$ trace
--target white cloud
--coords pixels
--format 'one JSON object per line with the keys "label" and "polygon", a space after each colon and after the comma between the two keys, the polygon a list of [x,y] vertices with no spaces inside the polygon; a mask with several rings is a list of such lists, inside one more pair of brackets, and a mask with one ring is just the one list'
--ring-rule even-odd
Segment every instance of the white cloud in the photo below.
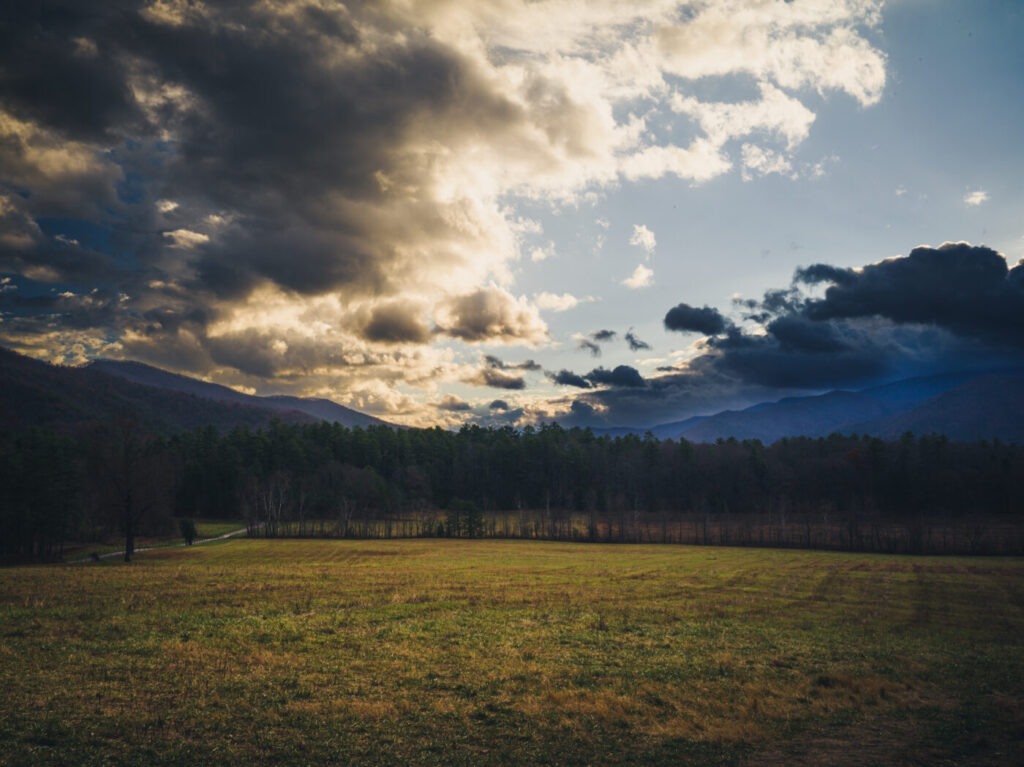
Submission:
{"label": "white cloud", "polygon": [[698,183],[704,182],[723,174],[732,167],[732,163],[713,143],[706,139],[696,139],[685,149],[676,145],[650,146],[623,158],[620,163],[620,171],[628,180],[640,180],[646,178],[657,179],[669,174]]}
{"label": "white cloud", "polygon": [[638,289],[650,286],[653,282],[653,271],[640,263],[636,268],[631,276],[623,280],[621,284],[632,289]]}
{"label": "white cloud", "polygon": [[209,236],[205,234],[185,229],[176,229],[178,230],[168,231],[163,233],[165,237],[171,240],[171,246],[180,249],[191,249],[209,241]]}
{"label": "white cloud", "polygon": [[656,245],[656,238],[654,233],[644,225],[640,224],[635,224],[633,228],[633,233],[629,241],[631,245],[642,247],[649,257],[654,252]]}
{"label": "white cloud", "polygon": [[791,161],[786,154],[752,144],[743,144],[741,149],[743,167],[742,176],[744,180],[749,180],[755,176],[765,176],[773,173],[783,175],[791,174],[793,170]]}
{"label": "white cloud", "polygon": [[963,198],[963,202],[969,206],[978,206],[990,199],[986,191],[979,189],[966,194]]}
{"label": "white cloud", "polygon": [[597,300],[591,296],[580,298],[568,293],[559,295],[546,292],[543,292],[535,296],[535,303],[538,308],[542,310],[548,310],[556,312],[563,312],[574,308],[581,303],[588,303]]}
{"label": "white cloud", "polygon": [[881,2],[873,0],[838,0],[826,2],[775,3],[752,0],[720,0],[704,5],[684,23],[659,29],[656,41],[668,71],[687,79],[743,73],[788,89],[812,88],[820,92],[835,90],[845,92],[865,106],[878,102],[885,83],[885,57],[859,34],[857,25],[876,26],[881,22]]}
{"label": "white cloud", "polygon": [[788,96],[782,91],[769,83],[763,81],[760,85],[761,95],[760,100],[735,103],[714,103],[702,102],[693,97],[683,97],[678,92],[673,94],[670,104],[674,112],[691,115],[711,141],[719,147],[731,139],[759,132],[770,134],[785,140],[786,148],[792,150],[809,135],[810,128],[815,119],[815,114],[794,97]]}

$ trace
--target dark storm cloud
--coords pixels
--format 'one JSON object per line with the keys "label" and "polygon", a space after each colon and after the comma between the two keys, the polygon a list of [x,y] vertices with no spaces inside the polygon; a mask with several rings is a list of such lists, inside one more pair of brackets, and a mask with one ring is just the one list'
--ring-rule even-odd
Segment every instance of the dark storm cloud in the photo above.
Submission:
{"label": "dark storm cloud", "polygon": [[505,400],[496,399],[491,402],[488,406],[490,410],[507,411],[511,408]]}
{"label": "dark storm cloud", "polygon": [[601,356],[601,348],[596,343],[584,338],[579,340],[577,347],[578,350],[589,352],[593,357],[597,357]]}
{"label": "dark storm cloud", "polygon": [[85,52],[71,40],[82,37],[88,29],[110,24],[127,9],[125,3],[54,2],[50,3],[13,3],[6,7],[0,20],[0,102],[13,105],[19,117],[37,120],[71,136],[93,139],[110,138],[115,125],[136,125],[143,118],[125,79],[124,65],[114,49],[96,47],[95,52]]}
{"label": "dark storm cloud", "polygon": [[625,365],[619,365],[612,370],[608,370],[602,367],[596,368],[588,373],[583,377],[594,384],[622,388],[634,388],[646,386],[646,382],[635,368]]}
{"label": "dark storm cloud", "polygon": [[575,395],[573,402],[580,405],[571,407],[571,415],[563,421],[568,424],[599,426],[621,426],[644,427],[675,420],[698,414],[713,412],[726,407],[740,407],[778,395],[778,390],[768,390],[754,386],[738,386],[734,376],[708,368],[694,371],[675,371],[671,374],[648,379],[645,387],[597,389]]}
{"label": "dark storm cloud", "polygon": [[403,303],[397,302],[379,306],[373,310],[370,320],[363,329],[363,336],[368,340],[383,343],[426,343],[430,336],[429,328],[419,312],[411,309]]}
{"label": "dark storm cloud", "polygon": [[574,373],[568,370],[563,369],[555,373],[549,373],[548,376],[554,383],[561,385],[571,386],[579,388],[591,388],[591,384],[585,378]]}
{"label": "dark storm cloud", "polygon": [[438,332],[469,342],[510,341],[540,342],[548,337],[547,328],[534,307],[498,288],[490,287],[479,289],[467,294],[451,297],[439,306]]}
{"label": "dark storm cloud", "polygon": [[632,328],[631,327],[624,337],[631,351],[651,350],[651,345],[639,339],[634,333]]}
{"label": "dark storm cloud", "polygon": [[47,284],[84,283],[88,285],[95,284],[96,278],[117,269],[116,260],[109,255],[88,247],[84,247],[72,240],[62,241],[44,237],[35,238],[26,248],[3,248],[4,237],[0,232],[0,272],[19,273]]}
{"label": "dark storm cloud", "polygon": [[707,335],[715,335],[723,332],[726,327],[726,321],[718,310],[710,307],[696,308],[684,303],[680,303],[665,314],[664,321],[664,327],[669,330],[683,332],[698,332]]}
{"label": "dark storm cloud", "polygon": [[812,353],[829,353],[850,350],[850,345],[840,336],[834,324],[815,322],[799,315],[789,315],[774,319],[766,327],[768,331],[780,344],[783,348]]}
{"label": "dark storm cloud", "polygon": [[607,329],[602,329],[589,334],[594,341],[599,343],[613,340],[617,335],[616,331]]}
{"label": "dark storm cloud", "polygon": [[[908,255],[849,270],[819,263],[797,271],[791,287],[768,290],[761,299],[733,302],[751,325],[736,326],[713,308],[675,307],[666,318],[666,328],[695,330],[710,336],[701,343],[698,355],[679,367],[664,367],[642,388],[602,388],[580,394],[580,399],[594,406],[591,424],[645,426],[810,391],[858,388],[889,380],[957,371],[1004,369],[1024,365],[1024,264],[1008,267],[1004,258],[989,248],[958,243],[916,248]],[[800,289],[807,284],[828,285],[822,298],[808,296]],[[581,422],[575,411],[566,421]]]}
{"label": "dark storm cloud", "polygon": [[464,412],[469,411],[473,408],[470,404],[453,395],[447,395],[439,402],[433,404],[440,410],[451,412]]}
{"label": "dark storm cloud", "polygon": [[807,301],[803,312],[811,321],[873,317],[881,317],[901,324],[910,323],[933,324],[957,334],[1024,348],[1024,264],[1008,268],[1005,258],[990,248],[962,243],[947,243],[937,248],[917,247],[906,257],[889,259],[855,270],[838,270],[818,264],[797,272],[796,279],[805,282],[831,282],[823,298]]}
{"label": "dark storm cloud", "polygon": [[829,282],[837,284],[848,284],[855,279],[855,271],[848,269],[820,263],[797,269],[794,277],[794,281],[810,284],[816,284],[824,282]]}
{"label": "dark storm cloud", "polygon": [[521,376],[511,375],[494,368],[484,368],[466,382],[476,385],[512,390],[521,390],[525,388],[525,379]]}
{"label": "dark storm cloud", "polygon": [[[709,346],[716,351],[698,361],[724,373],[731,374],[745,383],[766,387],[807,389],[840,387],[870,382],[885,373],[889,366],[887,350],[865,340],[863,348],[851,348],[840,344],[827,348],[825,343],[817,344],[812,333],[805,329],[800,333],[793,333],[791,337],[799,339],[801,345],[784,342],[772,335],[746,335],[735,329],[725,336],[711,341]],[[822,333],[831,339],[830,331]]]}
{"label": "dark storm cloud", "polygon": [[[446,155],[456,155],[462,139],[514,129],[524,121],[522,106],[507,99],[459,52],[407,26],[386,10],[337,4],[306,8],[258,2],[218,3],[58,2],[18,4],[0,14],[0,116],[0,187],[0,271],[84,292],[96,286],[129,295],[116,322],[96,328],[115,337],[129,324],[153,354],[180,355],[180,343],[211,347],[206,326],[261,287],[271,284],[293,298],[332,293],[379,300],[400,294],[436,268],[477,270],[456,252],[490,253],[495,249],[485,226],[471,227],[427,191],[435,187],[437,164],[419,149],[439,144]],[[540,342],[547,329],[533,308],[491,287],[450,300],[440,332],[468,341]],[[424,318],[387,303],[352,328],[368,341],[385,344],[430,342]],[[111,236],[106,248],[57,246],[34,222],[48,217],[93,227]],[[158,285],[176,283],[183,291],[170,300]],[[188,359],[209,359],[209,351],[192,350]],[[183,316],[190,317],[187,337],[179,332]]]}
{"label": "dark storm cloud", "polygon": [[542,366],[532,359],[517,363],[509,363],[493,355],[483,355],[483,361],[488,367],[500,370],[512,370],[535,371],[541,370]]}

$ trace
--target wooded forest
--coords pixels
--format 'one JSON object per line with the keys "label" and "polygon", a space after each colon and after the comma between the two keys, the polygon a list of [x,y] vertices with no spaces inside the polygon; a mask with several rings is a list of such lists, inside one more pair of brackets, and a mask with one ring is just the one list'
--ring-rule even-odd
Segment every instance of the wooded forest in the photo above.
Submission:
{"label": "wooded forest", "polygon": [[34,429],[0,435],[0,554],[5,562],[60,559],[66,542],[96,540],[119,533],[131,548],[136,535],[169,534],[177,516],[245,519],[252,535],[350,537],[477,536],[789,546],[907,552],[1024,553],[1024,446],[993,442],[959,443],[940,436],[905,436],[893,442],[858,435],[783,439],[767,447],[756,441],[721,440],[712,445],[625,435],[613,438],[551,424],[527,429],[466,427],[457,432],[436,429],[347,428],[334,424],[271,424],[267,429],[204,427],[165,438],[148,432],[136,422],[125,420],[80,428],[71,433]]}

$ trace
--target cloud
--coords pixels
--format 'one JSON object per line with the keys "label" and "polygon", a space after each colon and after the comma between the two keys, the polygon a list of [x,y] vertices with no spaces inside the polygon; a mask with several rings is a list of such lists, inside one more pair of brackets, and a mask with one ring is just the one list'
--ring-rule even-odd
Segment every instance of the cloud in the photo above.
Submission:
{"label": "cloud", "polygon": [[[752,173],[732,138],[788,157],[813,126],[814,92],[847,94],[864,106],[876,102],[885,84],[885,58],[866,37],[880,22],[879,3],[869,0],[834,3],[567,3],[560,0],[366,4],[153,2],[135,5],[84,0],[56,5],[46,15],[14,10],[0,50],[0,189],[13,190],[0,206],[0,275],[66,288],[80,297],[96,289],[111,295],[102,312],[71,301],[35,305],[6,303],[0,340],[38,350],[46,344],[67,344],[68,357],[115,348],[166,367],[252,388],[328,394],[354,405],[424,420],[431,409],[397,388],[459,381],[466,375],[442,346],[452,337],[469,343],[543,344],[549,337],[537,309],[568,310],[571,293],[529,301],[512,295],[516,266],[524,256],[552,253],[534,241],[541,228],[523,217],[528,205],[574,205],[628,181],[672,175],[700,184],[738,167]],[[759,82],[759,96],[734,108],[708,98],[707,78],[738,76]],[[650,284],[650,271],[636,270],[631,288]],[[694,139],[675,144],[664,136],[695,134]]]}
{"label": "cloud", "polygon": [[853,26],[859,23],[875,26],[880,22],[881,2],[841,2],[818,6],[795,4],[753,4],[737,0],[726,0],[706,5],[679,25],[662,27],[658,33],[658,44],[666,59],[666,68],[678,76],[691,79],[733,73],[748,73],[761,82],[774,82],[780,87],[790,89],[809,87],[819,91],[832,90],[844,91],[866,106],[877,102],[885,85],[885,57],[858,35]]}
{"label": "cloud", "polygon": [[622,284],[632,289],[638,289],[650,286],[653,282],[653,271],[640,263],[636,268],[631,276],[623,280]]}
{"label": "cloud", "polygon": [[616,331],[608,329],[601,329],[591,333],[590,336],[594,341],[599,343],[613,340],[617,335]]}
{"label": "cloud", "polygon": [[703,102],[693,97],[685,97],[678,93],[673,94],[671,105],[674,111],[691,115],[712,142],[719,147],[732,139],[756,133],[768,133],[784,140],[786,149],[792,150],[808,136],[816,115],[796,98],[788,95],[768,82],[763,81],[759,83],[760,98],[756,100],[724,103]]}
{"label": "cloud", "polygon": [[568,293],[560,294],[562,295],[543,292],[534,296],[534,302],[538,309],[559,312],[563,312],[574,308],[581,303],[593,302],[595,299],[590,296],[579,298]]}
{"label": "cloud", "polygon": [[979,189],[968,193],[963,198],[964,203],[970,206],[978,206],[990,199],[988,193],[983,190]]}
{"label": "cloud", "polygon": [[363,335],[367,340],[380,343],[395,344],[408,343],[419,344],[426,343],[431,335],[429,327],[415,307],[403,302],[392,302],[377,306],[373,310],[369,320],[363,329]]}
{"label": "cloud", "polygon": [[594,369],[583,377],[594,384],[615,387],[635,388],[645,386],[646,382],[635,368],[625,365],[618,365],[612,371],[601,367]]}
{"label": "cloud", "polygon": [[578,335],[574,336],[577,341],[577,350],[589,352],[593,357],[597,357],[601,356],[601,349],[599,345],[588,338]]}
{"label": "cloud", "polygon": [[488,406],[489,410],[508,411],[510,407],[507,401],[499,399],[495,399]]}
{"label": "cloud", "polygon": [[535,371],[541,370],[542,366],[538,363],[531,359],[516,363],[509,363],[493,355],[484,355],[483,360],[487,367],[500,370],[512,370]]}
{"label": "cloud", "polygon": [[961,242],[944,244],[936,248],[921,246],[913,249],[907,256],[888,259],[854,270],[838,270],[818,264],[797,272],[797,280],[808,282],[831,281],[823,298],[807,300],[803,313],[812,321],[880,317],[899,324],[915,323],[938,326],[961,336],[1024,348],[1024,263],[1008,268],[1005,257],[990,248]]}
{"label": "cloud", "polygon": [[164,232],[164,237],[168,238],[172,243],[172,247],[182,249],[192,249],[210,241],[210,237],[206,234],[185,229],[178,229],[176,230]]}
{"label": "cloud", "polygon": [[[760,299],[735,301],[744,312],[744,326],[734,325],[715,308],[680,304],[666,314],[666,329],[698,332],[707,336],[682,352],[679,364],[659,367],[643,387],[591,388],[572,399],[592,407],[592,413],[570,408],[569,399],[560,400],[566,424],[645,426],[809,392],[858,388],[897,379],[968,370],[997,370],[1024,367],[1024,261],[1011,267],[1002,255],[988,247],[948,242],[938,247],[916,247],[907,255],[852,268],[817,263],[796,270],[791,286],[767,290]],[[588,381],[601,384],[602,376],[586,375]]]}
{"label": "cloud", "polygon": [[521,390],[525,388],[525,379],[521,376],[512,375],[505,373],[498,369],[490,368],[483,368],[474,376],[465,381],[473,385],[512,390]]}
{"label": "cloud", "polygon": [[464,381],[473,385],[512,390],[523,390],[526,385],[525,378],[521,375],[510,374],[503,371],[541,371],[541,365],[533,360],[527,360],[516,363],[509,363],[493,355],[483,355],[483,361],[485,366]]}
{"label": "cloud", "polygon": [[633,232],[629,241],[631,245],[642,247],[649,257],[654,252],[656,245],[656,238],[654,233],[644,225],[640,224],[636,224],[633,228]]}
{"label": "cloud", "polygon": [[[706,340],[700,353],[687,364],[690,372],[713,371],[735,377],[744,384],[775,388],[812,389],[859,386],[890,377],[920,375],[963,369],[988,369],[1024,363],[1024,264],[1009,268],[1004,257],[990,248],[962,243],[946,243],[936,248],[921,246],[900,257],[887,259],[852,270],[819,263],[795,271],[793,289],[768,291],[757,306],[761,332],[747,332],[727,323],[716,310],[684,308],[674,319],[685,328],[721,334]],[[828,284],[822,297],[803,295],[799,286]]]}
{"label": "cloud", "polygon": [[752,144],[744,144],[741,149],[742,154],[743,180],[750,180],[756,176],[765,176],[771,174],[787,175],[792,173],[793,169],[791,160],[785,154]]}
{"label": "cloud", "polygon": [[456,396],[450,394],[444,396],[440,402],[433,404],[440,410],[452,412],[464,412],[469,411],[473,408],[469,403]]}
{"label": "cloud", "polygon": [[665,314],[664,325],[667,330],[682,332],[698,332],[707,335],[715,335],[721,333],[725,330],[727,323],[718,310],[711,307],[696,308],[684,303],[680,303]]}
{"label": "cloud", "polygon": [[493,286],[442,301],[435,309],[435,317],[439,331],[449,336],[469,342],[510,343],[514,342],[536,344],[546,341],[549,335],[546,325],[539,315],[535,306],[530,305],[524,297],[516,298],[503,289]]}
{"label": "cloud", "polygon": [[549,378],[555,383],[561,385],[571,386],[584,389],[591,388],[591,384],[585,378],[574,373],[564,369],[555,373],[549,373]]}
{"label": "cloud", "polygon": [[624,337],[631,351],[649,350],[652,347],[647,343],[639,339],[634,333],[632,327],[625,335]]}

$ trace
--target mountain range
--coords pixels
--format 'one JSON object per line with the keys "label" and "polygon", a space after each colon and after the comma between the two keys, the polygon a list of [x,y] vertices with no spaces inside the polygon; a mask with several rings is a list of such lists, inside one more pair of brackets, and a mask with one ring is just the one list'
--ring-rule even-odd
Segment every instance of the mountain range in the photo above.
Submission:
{"label": "mountain range", "polygon": [[102,360],[80,367],[51,365],[0,347],[0,428],[12,429],[39,426],[70,428],[85,422],[108,420],[131,414],[152,430],[167,434],[209,424],[223,430],[242,425],[261,428],[276,419],[289,423],[312,423],[324,420],[338,422],[346,426],[391,425],[381,420],[323,399],[306,399],[295,397],[259,397],[172,373],[140,363]]}
{"label": "mountain range", "polygon": [[[914,434],[943,433],[955,440],[998,439],[1009,442],[1024,442],[1024,370],[965,372],[906,379],[857,391],[838,390],[805,397],[794,397],[643,428],[622,427],[593,430],[609,437],[650,432],[657,438],[712,442],[721,438],[758,439],[767,445],[783,437],[801,436],[820,437],[833,433],[870,434],[891,440],[910,430]],[[396,426],[325,399],[284,396],[255,396],[132,361],[97,360],[79,368],[52,365],[0,348],[0,429],[44,425],[67,427],[86,421],[110,419],[130,413],[155,430],[166,433],[207,425],[223,429],[239,425],[264,426],[274,419],[292,423],[335,422],[348,427]]]}
{"label": "mountain range", "polygon": [[166,371],[139,362],[107,360],[97,360],[88,364],[88,369],[127,380],[138,384],[177,391],[220,402],[251,406],[285,413],[296,411],[306,414],[312,419],[339,423],[348,427],[360,426],[364,428],[375,425],[393,426],[383,420],[340,405],[330,400],[319,398],[303,398],[281,395],[263,396],[249,395],[221,385],[202,381]]}
{"label": "mountain range", "polygon": [[768,445],[784,437],[799,436],[821,437],[833,433],[868,434],[892,440],[908,431],[918,434],[942,433],[956,440],[999,439],[1010,442],[1024,442],[1024,370],[1012,370],[981,373],[956,373],[906,379],[857,391],[836,390],[813,396],[785,398],[776,402],[759,403],[743,410],[729,410],[645,429],[624,427],[602,431],[610,434],[643,433],[649,431],[658,438],[684,438],[693,442],[713,442],[720,438],[757,439]]}

